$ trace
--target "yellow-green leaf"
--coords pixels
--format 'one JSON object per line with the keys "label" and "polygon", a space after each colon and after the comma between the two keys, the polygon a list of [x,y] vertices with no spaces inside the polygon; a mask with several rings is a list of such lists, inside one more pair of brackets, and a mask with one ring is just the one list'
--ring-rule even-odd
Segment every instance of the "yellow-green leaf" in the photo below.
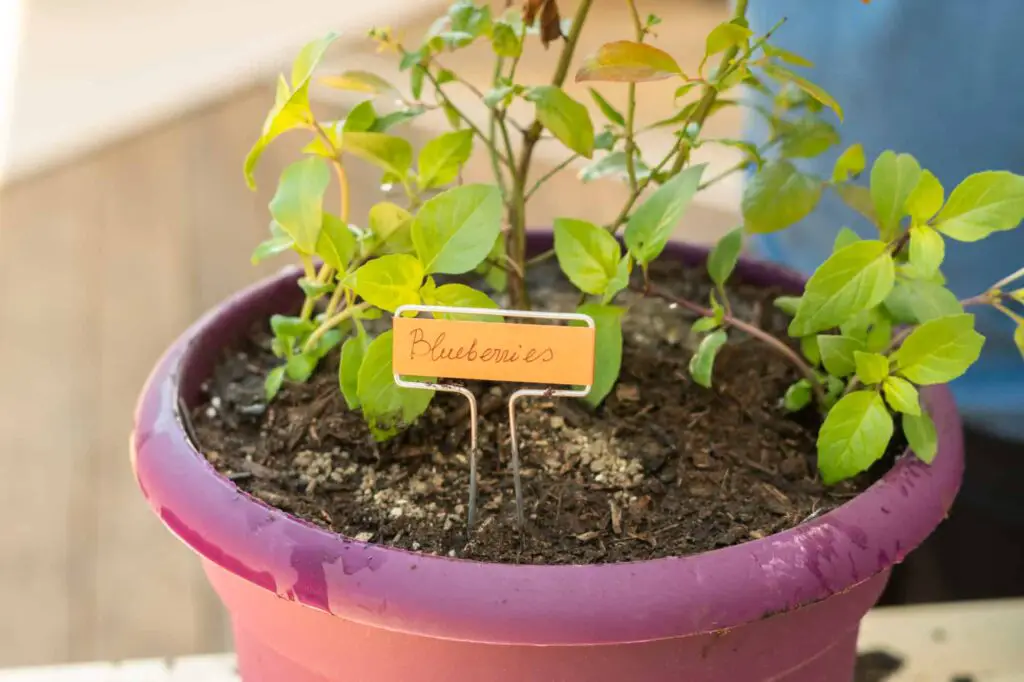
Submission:
{"label": "yellow-green leaf", "polygon": [[486,258],[501,230],[502,206],[500,191],[493,185],[474,184],[457,187],[447,190],[425,202],[414,219],[411,229],[412,241],[427,273],[462,274],[473,269]]}
{"label": "yellow-green leaf", "polygon": [[340,273],[344,273],[355,254],[357,249],[356,237],[345,223],[341,221],[338,217],[324,212],[322,226],[317,243],[316,254],[328,265]]}
{"label": "yellow-green leaf", "polygon": [[417,258],[408,254],[390,254],[368,261],[355,272],[354,287],[357,294],[372,305],[391,312],[402,305],[421,303],[419,292],[425,273],[423,267]]}
{"label": "yellow-green leaf", "polygon": [[1006,171],[986,171],[969,176],[954,189],[944,207],[934,219],[935,228],[948,237],[965,242],[977,241],[994,232],[1014,229],[1024,218],[1024,177]]}
{"label": "yellow-green leaf", "polygon": [[403,138],[383,133],[345,131],[341,140],[343,152],[348,153],[371,163],[401,179],[405,179],[412,164],[413,152],[411,144]]}
{"label": "yellow-green leaf", "polygon": [[472,143],[473,133],[470,129],[443,134],[426,142],[419,155],[418,182],[421,189],[428,189],[447,185],[455,180],[461,167],[466,163],[472,152]]}
{"label": "yellow-green leaf", "polygon": [[835,335],[818,335],[817,340],[823,366],[834,377],[845,377],[853,374],[856,370],[855,353],[864,350],[864,343],[857,339],[845,336]]}
{"label": "yellow-green leaf", "polygon": [[921,414],[918,390],[911,383],[898,376],[889,376],[884,379],[883,386],[883,393],[888,404],[895,411],[916,416]]}
{"label": "yellow-green leaf", "polygon": [[883,456],[893,434],[894,427],[892,418],[880,396],[873,391],[856,391],[843,397],[832,407],[820,429],[817,442],[818,466],[824,482],[829,485],[854,476],[868,469],[872,464]]}
{"label": "yellow-green leaf", "polygon": [[327,76],[320,79],[323,84],[332,88],[347,91],[358,92],[376,95],[397,93],[397,89],[385,79],[373,73],[359,70],[350,70],[336,76]]}
{"label": "yellow-green leaf", "polygon": [[974,315],[964,313],[931,320],[914,329],[893,356],[897,369],[902,376],[919,385],[942,384],[961,376],[978,358],[985,341],[984,337],[974,330]]}
{"label": "yellow-green leaf", "polygon": [[889,368],[889,362],[886,357],[877,353],[872,353],[857,351],[853,352],[857,376],[865,385],[872,385],[880,382],[884,380],[888,374]]}
{"label": "yellow-green leaf", "polygon": [[672,56],[662,50],[647,44],[624,40],[607,43],[601,46],[596,53],[585,59],[576,76],[576,82],[593,81],[634,82],[654,81],[682,75],[682,70]]}
{"label": "yellow-green leaf", "polygon": [[833,183],[842,183],[860,175],[866,166],[866,161],[863,146],[859,143],[855,143],[846,149],[837,159],[833,167],[832,180]]}
{"label": "yellow-green leaf", "polygon": [[270,212],[276,222],[294,241],[296,248],[307,254],[315,253],[318,240],[323,222],[323,204],[324,194],[330,180],[330,171],[325,161],[317,157],[310,157],[287,166],[282,173],[276,193],[269,205]]}
{"label": "yellow-green leaf", "polygon": [[891,151],[884,151],[876,160],[872,168],[870,182],[870,191],[875,211],[884,237],[891,236],[902,218],[907,215],[906,204],[909,196],[918,184],[921,174],[920,164],[909,154],[896,154]]}
{"label": "yellow-green leaf", "polygon": [[415,421],[427,408],[434,394],[431,390],[403,388],[394,383],[392,358],[393,354],[393,332],[387,331],[376,338],[367,348],[357,377],[357,394],[365,418],[375,439],[382,441],[392,437],[401,429]]}
{"label": "yellow-green leaf", "polygon": [[790,161],[773,159],[760,168],[748,181],[744,189],[741,205],[746,229],[754,233],[771,233],[785,228],[808,216],[818,204],[822,190],[822,184],[818,179],[800,172]]}
{"label": "yellow-green leaf", "polygon": [[911,192],[906,201],[906,212],[918,222],[926,222],[941,209],[944,199],[944,189],[940,181],[929,170],[922,170],[918,183]]}
{"label": "yellow-green leaf", "polygon": [[561,269],[575,286],[585,293],[599,295],[604,293],[615,276],[621,256],[621,249],[616,239],[607,231],[587,221],[565,218],[559,218],[554,221],[554,248]]}
{"label": "yellow-green leaf", "polygon": [[686,211],[698,189],[706,164],[697,164],[686,168],[663,184],[642,203],[629,218],[624,234],[624,240],[630,252],[639,264],[644,267],[659,255]]}
{"label": "yellow-green leaf", "polygon": [[625,126],[625,121],[623,114],[613,107],[598,91],[593,88],[588,88],[589,92],[592,98],[604,115],[610,122],[619,126]]}
{"label": "yellow-green leaf", "polygon": [[307,43],[300,51],[292,64],[291,85],[293,90],[298,90],[306,86],[314,71],[319,64],[330,45],[339,37],[336,33],[330,32],[325,37]]}
{"label": "yellow-green leaf", "polygon": [[[622,354],[622,343],[621,318],[625,311],[623,308],[609,305],[585,304],[576,309],[578,313],[589,315],[595,321],[595,357],[594,380],[591,391],[583,400],[594,407],[600,404],[611,391],[619,376]],[[575,327],[583,323],[572,322]]]}
{"label": "yellow-green leaf", "polygon": [[902,420],[903,430],[912,451],[921,460],[929,464],[934,460],[938,450],[938,441],[936,429],[933,421],[929,415],[923,412],[919,415],[904,414]]}
{"label": "yellow-green leaf", "polygon": [[930,278],[936,273],[944,260],[945,250],[945,243],[942,236],[935,230],[926,225],[914,225],[910,230],[909,257],[910,261],[922,278]]}
{"label": "yellow-green leaf", "polygon": [[551,85],[530,88],[525,95],[525,99],[535,104],[537,120],[569,149],[587,158],[592,157],[594,145],[594,128],[587,108],[564,92],[561,88]]}
{"label": "yellow-green leaf", "polygon": [[1017,347],[1020,352],[1024,357],[1024,325],[1019,325],[1015,328],[1014,335],[1014,340]]}
{"label": "yellow-green leaf", "polygon": [[718,330],[705,336],[701,341],[697,350],[691,358],[688,367],[690,373],[696,383],[706,388],[710,388],[712,384],[713,365],[718,352],[727,340],[727,333],[723,330]]}
{"label": "yellow-green leaf", "polygon": [[713,282],[720,287],[724,285],[732,273],[738,261],[743,242],[743,231],[742,227],[731,231],[720,239],[710,253],[707,262],[707,270]]}
{"label": "yellow-green leaf", "polygon": [[705,56],[701,63],[701,70],[708,57],[725,51],[733,47],[743,48],[753,33],[750,29],[737,23],[728,21],[718,25],[707,35],[706,42]]}
{"label": "yellow-green leaf", "polygon": [[[451,283],[435,287],[424,287],[421,291],[423,302],[428,305],[471,308],[498,309],[498,305],[484,293],[466,285],[458,283]],[[456,313],[434,313],[434,317],[442,319],[471,320],[500,322],[504,318],[493,315],[479,315]]]}
{"label": "yellow-green leaf", "polygon": [[776,64],[768,64],[763,67],[766,73],[781,82],[789,82],[823,105],[833,110],[839,119],[843,121],[843,111],[834,98],[824,89],[791,71]]}
{"label": "yellow-green leaf", "polygon": [[828,258],[812,275],[805,287],[800,306],[789,328],[790,335],[801,337],[838,326],[859,313],[880,304],[892,289],[895,279],[895,267],[892,257],[884,243],[872,240],[864,240],[852,244],[839,250]]}
{"label": "yellow-green leaf", "polygon": [[391,202],[384,201],[376,204],[370,208],[368,216],[369,226],[378,246],[385,252],[407,252],[413,249],[410,231],[413,218],[411,214],[403,208]]}

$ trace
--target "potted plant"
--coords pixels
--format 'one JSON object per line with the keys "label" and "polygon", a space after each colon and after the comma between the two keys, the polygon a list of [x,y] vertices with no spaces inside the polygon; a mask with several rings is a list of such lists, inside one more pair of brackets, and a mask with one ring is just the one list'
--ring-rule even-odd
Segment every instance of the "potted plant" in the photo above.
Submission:
{"label": "potted plant", "polygon": [[[407,46],[386,29],[371,34],[410,77],[407,93],[369,72],[351,71],[326,77],[325,85],[368,94],[342,121],[319,120],[308,102],[314,71],[333,36],[302,49],[244,166],[249,182],[263,148],[286,131],[309,136],[302,158],[285,169],[270,207],[271,233],[252,259],[291,252],[301,263],[230,298],[190,328],[160,361],[140,398],[133,438],[133,466],[147,500],[169,529],[196,552],[232,616],[241,673],[246,682],[354,680],[850,680],[859,621],[878,596],[891,569],[941,522],[958,488],[963,462],[959,421],[946,384],[967,370],[983,348],[970,309],[990,305],[1014,319],[1022,346],[1020,271],[963,301],[944,287],[940,270],[945,246],[1016,227],[1024,216],[1024,177],[1005,172],[978,172],[946,195],[940,181],[908,155],[885,152],[869,168],[857,144],[842,153],[830,178],[809,177],[791,160],[821,154],[839,139],[827,116],[843,114],[829,95],[791,69],[809,64],[747,28],[744,3],[708,35],[705,63],[690,75],[653,42],[659,18],[642,16],[631,0],[632,30],[584,60],[574,77],[625,93],[623,110],[592,88],[601,123],[562,88],[593,0],[580,0],[572,20],[562,21],[556,0],[528,0],[520,12],[458,0],[419,45]],[[462,397],[400,387],[393,374],[391,317],[400,306],[420,303],[450,308],[578,311],[596,324],[594,387],[582,402],[542,397],[517,408],[522,460],[511,474],[505,386],[465,386],[480,398],[480,448],[468,448],[475,430]],[[549,232],[527,233],[529,199],[550,175],[531,175],[531,159],[538,144],[565,146],[566,162],[589,158],[583,177],[618,176],[628,186],[628,201],[604,226],[561,216]],[[832,254],[809,279],[740,256],[744,234],[781,230],[811,213],[823,192],[835,192],[876,224],[871,240],[844,229]],[[689,161],[693,150],[710,143],[739,147],[745,158],[728,172],[751,171],[742,202],[744,224],[708,250],[669,242],[695,194],[722,178]],[[703,136],[703,123],[715,109],[738,105],[738,91],[781,84],[769,117],[776,135],[765,147]],[[366,161],[405,199],[376,203],[365,217],[351,216],[347,173]],[[488,44],[494,58],[493,83],[484,93],[444,66],[448,54],[478,42]],[[665,121],[641,122],[635,96],[645,80],[676,81],[680,112]],[[549,84],[523,84],[515,70],[534,33],[557,58]],[[430,110],[442,110],[454,128],[415,150],[392,129]],[[654,128],[673,131],[674,144],[659,160],[642,156],[636,138]],[[493,184],[464,184],[460,170],[476,147],[493,167]],[[488,117],[478,122],[448,96],[458,86],[479,95]],[[532,123],[513,121],[513,102],[533,107]],[[377,110],[376,95],[401,103],[395,111]],[[336,213],[324,200],[331,184],[339,187]],[[473,463],[477,500],[466,501]]]}

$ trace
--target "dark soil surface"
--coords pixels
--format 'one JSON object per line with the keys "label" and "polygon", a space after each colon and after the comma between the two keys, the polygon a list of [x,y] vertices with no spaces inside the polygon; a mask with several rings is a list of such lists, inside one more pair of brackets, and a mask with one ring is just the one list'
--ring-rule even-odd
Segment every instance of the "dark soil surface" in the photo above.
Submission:
{"label": "dark soil surface", "polygon": [[[267,369],[275,364],[263,323],[246,344],[227,352],[191,417],[200,448],[217,469],[247,492],[269,504],[348,537],[429,553],[498,562],[549,564],[622,562],[697,553],[771,535],[834,508],[866,486],[866,479],[826,489],[814,472],[816,418],[803,414],[794,418],[780,408],[780,400],[796,371],[760,342],[734,332],[716,361],[713,390],[698,386],[686,370],[696,342],[688,313],[631,293],[621,298],[630,308],[624,322],[624,356],[620,382],[596,413],[570,399],[535,399],[521,402],[518,418],[522,452],[526,527],[520,531],[515,521],[506,403],[513,386],[469,384],[480,401],[480,509],[475,530],[467,536],[468,442],[467,402],[459,395],[438,394],[421,422],[387,443],[374,443],[359,414],[348,411],[338,388],[336,353],[328,357],[306,385],[287,384],[270,406],[264,405],[262,383]],[[737,284],[729,296],[737,315],[782,333],[787,321],[770,304],[776,293]],[[707,301],[708,285],[702,271],[664,263],[652,276],[662,287],[700,302]],[[531,295],[537,308],[572,310],[578,298],[552,276]]]}

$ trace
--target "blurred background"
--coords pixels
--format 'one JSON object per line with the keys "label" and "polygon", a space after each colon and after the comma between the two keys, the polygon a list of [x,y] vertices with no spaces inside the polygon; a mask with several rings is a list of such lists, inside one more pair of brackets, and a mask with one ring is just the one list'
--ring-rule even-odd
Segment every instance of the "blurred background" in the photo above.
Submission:
{"label": "blurred background", "polygon": [[[253,268],[249,253],[268,231],[267,207],[278,173],[300,142],[285,136],[264,156],[256,194],[243,184],[242,162],[273,100],[273,80],[301,44],[332,29],[343,33],[321,73],[363,68],[404,83],[391,56],[376,54],[365,31],[385,24],[416,38],[448,4],[434,0],[218,0],[0,0],[0,302],[0,666],[185,654],[229,649],[226,621],[195,560],[147,511],[130,473],[127,446],[135,397],[159,354],[191,321],[228,294],[285,263]],[[644,0],[643,9],[664,17],[664,30],[656,44],[672,53],[685,69],[697,67],[708,30],[727,16],[726,0]],[[543,225],[558,213],[605,221],[619,209],[625,193],[614,180],[581,192],[576,167],[569,166],[532,201],[532,224]],[[738,177],[700,195],[679,235],[693,241],[709,241],[738,223]],[[625,3],[600,1],[594,9],[577,54],[583,57],[603,42],[623,37],[629,24]],[[640,89],[638,117],[646,122],[673,112],[673,86],[653,83]],[[548,81],[553,58],[533,41],[519,71],[528,85]],[[379,172],[368,170],[353,177],[356,218],[379,198]],[[467,49],[445,64],[485,89],[487,61]],[[355,101],[315,87],[314,106],[327,117],[341,116]],[[707,124],[715,136],[738,137],[740,119],[728,108]],[[443,119],[422,118],[404,131],[415,143],[447,125]],[[562,161],[559,151],[539,145],[536,176]],[[737,162],[726,148],[707,149],[713,172]],[[653,155],[672,141],[653,134],[640,142]],[[486,176],[488,163],[479,157],[467,168],[467,180]],[[625,101],[624,87],[603,89],[614,103]],[[569,91],[590,104],[582,87],[569,85]],[[472,95],[455,100],[473,113]],[[567,15],[575,3],[561,2]]]}

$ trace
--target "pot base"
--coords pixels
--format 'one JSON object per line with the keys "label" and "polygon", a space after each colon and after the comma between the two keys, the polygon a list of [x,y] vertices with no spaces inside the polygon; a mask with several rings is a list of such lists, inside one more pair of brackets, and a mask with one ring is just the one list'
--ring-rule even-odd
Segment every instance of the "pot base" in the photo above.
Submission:
{"label": "pot base", "polygon": [[648,642],[585,646],[531,646],[478,643],[432,638],[388,630],[344,619],[278,596],[241,579],[208,561],[203,561],[208,577],[232,614],[239,669],[243,682],[528,682],[624,682],[628,680],[666,682],[840,682],[852,677],[860,616],[876,601],[888,576],[886,572],[822,602],[725,631]]}

